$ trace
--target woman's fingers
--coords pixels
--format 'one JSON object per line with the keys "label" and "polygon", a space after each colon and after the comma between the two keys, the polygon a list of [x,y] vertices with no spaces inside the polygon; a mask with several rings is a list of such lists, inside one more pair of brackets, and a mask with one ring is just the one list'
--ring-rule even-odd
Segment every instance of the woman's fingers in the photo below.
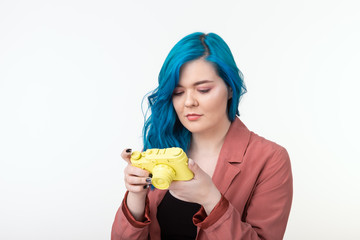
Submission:
{"label": "woman's fingers", "polygon": [[149,186],[150,185],[132,185],[125,183],[125,186],[128,191],[133,193],[137,193],[146,192]]}
{"label": "woman's fingers", "polygon": [[125,177],[125,182],[131,185],[146,185],[151,183],[151,178],[149,177],[140,177],[128,175],[126,176]]}
{"label": "woman's fingers", "polygon": [[133,166],[129,164],[125,167],[124,171],[125,175],[131,175],[139,177],[149,177],[150,173],[147,171],[137,167]]}
{"label": "woman's fingers", "polygon": [[125,185],[128,191],[133,192],[141,192],[148,188],[148,187],[151,182],[151,178],[149,177],[141,177],[129,175],[125,175]]}
{"label": "woman's fingers", "polygon": [[131,158],[132,149],[128,148],[129,149],[124,149],[121,154],[121,157],[126,161],[131,164],[130,158]]}
{"label": "woman's fingers", "polygon": [[131,158],[132,150],[130,149],[124,149],[121,154],[121,157],[129,164],[125,167],[124,171],[124,175],[125,185],[128,191],[136,193],[142,192],[146,189],[147,189],[149,185],[151,182],[151,178],[149,177],[150,173],[147,171],[137,167],[132,166],[131,163]]}
{"label": "woman's fingers", "polygon": [[133,192],[141,192],[145,190],[151,182],[151,178],[149,176],[149,172],[140,168],[132,166],[133,165],[128,164],[125,169],[124,171],[124,175],[125,185],[128,191]]}

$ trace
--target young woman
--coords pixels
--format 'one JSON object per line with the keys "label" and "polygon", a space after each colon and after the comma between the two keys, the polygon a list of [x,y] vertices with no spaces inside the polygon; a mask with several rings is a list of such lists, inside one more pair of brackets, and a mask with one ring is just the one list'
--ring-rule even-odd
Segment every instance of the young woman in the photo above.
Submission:
{"label": "young woman", "polygon": [[181,147],[189,156],[189,168],[194,172],[194,179],[187,181],[173,181],[168,190],[149,190],[148,186],[151,182],[151,175],[146,171],[135,167],[130,164],[131,149],[123,150],[122,157],[129,163],[124,172],[127,191],[123,201],[116,215],[112,230],[112,240],[131,239],[282,239],[285,231],[292,201],[292,176],[289,156],[284,148],[249,131],[237,116],[240,98],[246,91],[241,73],[237,67],[230,50],[224,40],[215,34],[193,33],[180,40],[169,53],[159,74],[159,85],[148,98],[151,113],[144,126],[144,150],[154,148]]}

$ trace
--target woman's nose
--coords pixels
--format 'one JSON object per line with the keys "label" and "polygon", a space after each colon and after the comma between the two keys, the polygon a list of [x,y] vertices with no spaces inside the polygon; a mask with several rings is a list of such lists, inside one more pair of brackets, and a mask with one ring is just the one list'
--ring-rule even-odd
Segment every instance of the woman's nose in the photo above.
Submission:
{"label": "woman's nose", "polygon": [[186,94],[185,102],[184,106],[185,104],[185,107],[193,107],[198,105],[198,103],[194,95],[192,95],[194,94],[190,92]]}

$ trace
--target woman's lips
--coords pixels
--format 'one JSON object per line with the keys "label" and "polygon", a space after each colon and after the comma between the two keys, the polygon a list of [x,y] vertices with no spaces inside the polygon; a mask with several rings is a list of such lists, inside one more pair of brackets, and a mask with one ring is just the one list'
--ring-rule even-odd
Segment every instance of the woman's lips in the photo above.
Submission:
{"label": "woman's lips", "polygon": [[189,121],[193,121],[198,120],[201,116],[202,115],[194,114],[190,114],[186,115],[186,116]]}

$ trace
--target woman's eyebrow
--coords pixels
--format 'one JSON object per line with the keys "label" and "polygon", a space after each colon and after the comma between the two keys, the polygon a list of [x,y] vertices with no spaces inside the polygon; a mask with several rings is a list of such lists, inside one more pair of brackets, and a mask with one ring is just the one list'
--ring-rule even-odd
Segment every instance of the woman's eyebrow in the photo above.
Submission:
{"label": "woman's eyebrow", "polygon": [[208,80],[204,80],[196,82],[192,85],[196,86],[201,84],[213,82],[214,81]]}
{"label": "woman's eyebrow", "polygon": [[[193,86],[195,86],[200,85],[206,83],[210,83],[214,81],[211,80],[200,80],[202,81],[198,81],[193,84]],[[184,87],[180,84],[178,84],[177,87]]]}

